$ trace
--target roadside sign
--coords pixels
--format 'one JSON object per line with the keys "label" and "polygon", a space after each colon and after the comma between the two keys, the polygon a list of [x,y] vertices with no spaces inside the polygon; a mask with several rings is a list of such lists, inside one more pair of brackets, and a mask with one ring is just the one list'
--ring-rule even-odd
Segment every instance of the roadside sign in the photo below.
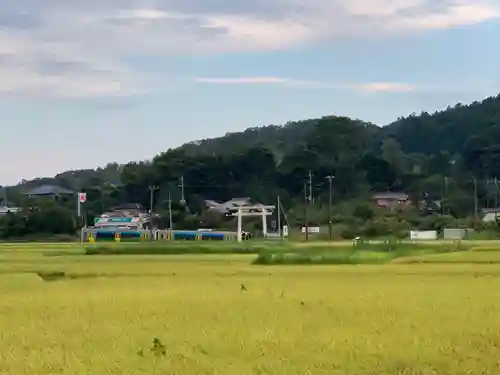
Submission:
{"label": "roadside sign", "polygon": [[283,237],[287,237],[288,235],[288,226],[286,225],[282,227],[283,231]]}
{"label": "roadside sign", "polygon": [[79,202],[82,203],[86,202],[87,198],[86,193],[84,192],[80,192],[82,193],[78,193]]}
{"label": "roadside sign", "polygon": [[[320,227],[315,227],[309,226],[308,228],[307,226],[308,232],[309,233],[320,233]],[[305,227],[301,227],[301,232],[304,233],[305,233],[306,228]]]}

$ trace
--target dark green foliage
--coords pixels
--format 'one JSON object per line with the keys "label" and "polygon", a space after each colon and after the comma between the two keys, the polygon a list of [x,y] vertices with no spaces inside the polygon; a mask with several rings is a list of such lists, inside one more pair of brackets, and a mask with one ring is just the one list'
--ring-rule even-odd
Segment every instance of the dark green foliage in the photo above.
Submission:
{"label": "dark green foliage", "polygon": [[329,247],[316,247],[305,250],[291,249],[284,251],[265,251],[259,254],[252,264],[258,265],[345,265],[368,264],[384,264],[398,258],[420,255],[457,251],[465,251],[469,249],[463,246],[459,243],[442,245],[443,246],[433,246],[403,243],[396,241],[386,241],[386,242],[374,244],[366,243],[358,243],[349,248]]}
{"label": "dark green foliage", "polygon": [[45,236],[50,237],[55,240],[58,238],[67,240],[68,236],[75,235],[77,227],[77,221],[72,211],[52,200],[41,200],[34,205],[26,206],[21,213],[10,213],[0,217],[0,239],[13,240],[20,238],[30,237],[35,239],[39,239]]}
{"label": "dark green foliage", "polygon": [[88,246],[85,251],[85,255],[170,255],[193,254],[257,254],[264,249],[266,245],[255,245],[230,243],[226,244],[217,242],[212,244],[207,243],[174,241],[172,242],[149,242],[133,244],[121,244],[123,245],[107,244]]}
{"label": "dark green foliage", "polygon": [[400,119],[384,128],[380,136],[385,137],[390,136],[394,137],[406,153],[435,154],[440,151],[445,151],[451,154],[462,153],[464,145],[471,137],[484,132],[496,125],[500,124],[500,96],[488,98],[481,102],[475,102],[469,105],[458,104],[445,110],[431,114],[424,112],[419,115],[414,114]]}
{"label": "dark green foliage", "polygon": [[62,271],[44,272],[40,271],[35,273],[43,280],[46,281],[54,281],[66,279],[66,273]]}
{"label": "dark green foliage", "polygon": [[[434,114],[410,115],[382,128],[357,120],[333,116],[276,126],[249,129],[241,133],[232,133],[220,138],[195,142],[159,154],[152,161],[130,163],[124,166],[113,163],[102,169],[64,172],[52,179],[39,179],[8,188],[9,200],[22,208],[22,213],[0,216],[0,239],[9,240],[31,236],[74,235],[82,223],[75,219],[75,197],[47,199],[26,197],[21,194],[38,186],[49,183],[78,191],[87,191],[88,200],[84,208],[89,225],[95,216],[123,202],[136,202],[148,207],[150,200],[148,186],[153,185],[160,187],[154,194],[155,211],[161,215],[160,226],[168,228],[168,196],[172,197],[172,218],[176,229],[196,229],[201,226],[206,228],[235,230],[235,219],[207,212],[204,199],[223,201],[236,197],[250,197],[256,201],[273,204],[279,194],[291,227],[296,228],[304,223],[304,183],[310,172],[313,177],[312,192],[315,200],[309,211],[310,225],[325,225],[328,221],[327,205],[329,200],[327,176],[335,175],[332,186],[333,220],[339,227],[336,237],[351,238],[361,235],[372,237],[383,236],[403,236],[410,229],[440,229],[457,225],[478,227],[471,219],[475,214],[473,177],[477,183],[478,208],[498,207],[500,203],[500,186],[494,178],[500,176],[500,96],[466,106],[461,104]],[[391,212],[375,209],[370,202],[371,193],[387,191],[404,192],[410,196],[413,208],[404,212]],[[253,231],[260,226],[257,219],[245,221],[245,229]],[[185,183],[184,190],[187,205],[180,204],[181,194],[179,182],[182,177]]]}

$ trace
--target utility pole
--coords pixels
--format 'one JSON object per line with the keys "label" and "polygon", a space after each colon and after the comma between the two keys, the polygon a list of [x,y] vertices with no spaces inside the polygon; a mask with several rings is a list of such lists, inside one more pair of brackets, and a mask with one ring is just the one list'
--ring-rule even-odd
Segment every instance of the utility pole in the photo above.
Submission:
{"label": "utility pole", "polygon": [[158,186],[150,185],[148,189],[149,189],[150,193],[150,213],[149,240],[153,242],[153,220],[154,198],[154,194],[159,188]]}
{"label": "utility pole", "polygon": [[313,172],[309,171],[309,178],[308,182],[309,186],[309,201],[312,206],[313,203],[312,186],[312,173]]}
{"label": "utility pole", "polygon": [[448,202],[448,176],[444,177],[444,196],[443,209],[443,213],[444,215],[447,214]]}
{"label": "utility pole", "polygon": [[280,203],[280,199],[278,195],[277,198],[277,217],[278,235],[280,239],[284,238],[282,236],[281,219]]}
{"label": "utility pole", "polygon": [[328,180],[329,184],[329,203],[328,208],[329,222],[328,220],[329,228],[329,240],[331,241],[333,237],[332,228],[332,182],[335,177],[331,175],[330,175],[325,178]]}
{"label": "utility pole", "polygon": [[151,216],[153,214],[154,204],[154,194],[158,189],[159,191],[159,187],[154,185],[150,185],[148,188],[148,189],[150,193],[150,212]]}
{"label": "utility pole", "polygon": [[497,177],[494,177],[494,208],[497,209],[498,207],[498,182]]}
{"label": "utility pole", "polygon": [[5,186],[3,186],[3,205],[6,207],[8,207],[8,202],[7,191],[7,187]]}
{"label": "utility pole", "polygon": [[181,195],[180,204],[184,205],[186,204],[184,188],[185,188],[184,180],[184,176],[181,176],[180,178],[180,182],[179,186],[181,189]]}
{"label": "utility pole", "polygon": [[169,189],[168,197],[168,201],[169,217],[169,224],[170,240],[173,240],[173,227],[172,212],[172,208],[171,193]]}
{"label": "utility pole", "polygon": [[490,186],[490,181],[489,179],[485,179],[486,196],[486,200],[485,205],[486,203],[486,208],[489,209],[490,207],[490,189],[489,184]]}
{"label": "utility pole", "polygon": [[304,231],[305,241],[308,241],[308,204],[307,187],[305,182],[304,184],[304,227]]}
{"label": "utility pole", "polygon": [[478,219],[478,198],[477,185],[477,181],[476,177],[473,178],[474,192],[474,210],[475,218]]}

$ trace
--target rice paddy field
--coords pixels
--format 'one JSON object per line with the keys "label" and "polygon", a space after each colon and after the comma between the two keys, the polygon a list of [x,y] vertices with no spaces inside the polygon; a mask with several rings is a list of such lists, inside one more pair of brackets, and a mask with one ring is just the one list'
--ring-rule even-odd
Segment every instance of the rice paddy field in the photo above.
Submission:
{"label": "rice paddy field", "polygon": [[250,252],[246,254],[84,255],[85,247],[72,244],[0,244],[0,374],[16,375],[95,374],[132,374],[136,375],[175,374],[246,375],[254,374],[425,375],[500,374],[500,243],[473,243],[464,251],[410,254],[392,259],[383,264],[317,265],[253,265],[256,254]]}

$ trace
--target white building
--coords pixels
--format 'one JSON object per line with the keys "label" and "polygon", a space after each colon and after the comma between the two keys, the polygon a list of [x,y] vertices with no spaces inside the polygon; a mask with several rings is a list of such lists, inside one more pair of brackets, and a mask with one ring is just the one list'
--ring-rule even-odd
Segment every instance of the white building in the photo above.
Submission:
{"label": "white building", "polygon": [[12,207],[0,206],[0,216],[10,213],[16,213],[20,211],[20,208],[14,207]]}
{"label": "white building", "polygon": [[492,209],[484,209],[483,212],[483,216],[482,221],[485,222],[494,222],[500,219],[500,208],[494,208]]}

